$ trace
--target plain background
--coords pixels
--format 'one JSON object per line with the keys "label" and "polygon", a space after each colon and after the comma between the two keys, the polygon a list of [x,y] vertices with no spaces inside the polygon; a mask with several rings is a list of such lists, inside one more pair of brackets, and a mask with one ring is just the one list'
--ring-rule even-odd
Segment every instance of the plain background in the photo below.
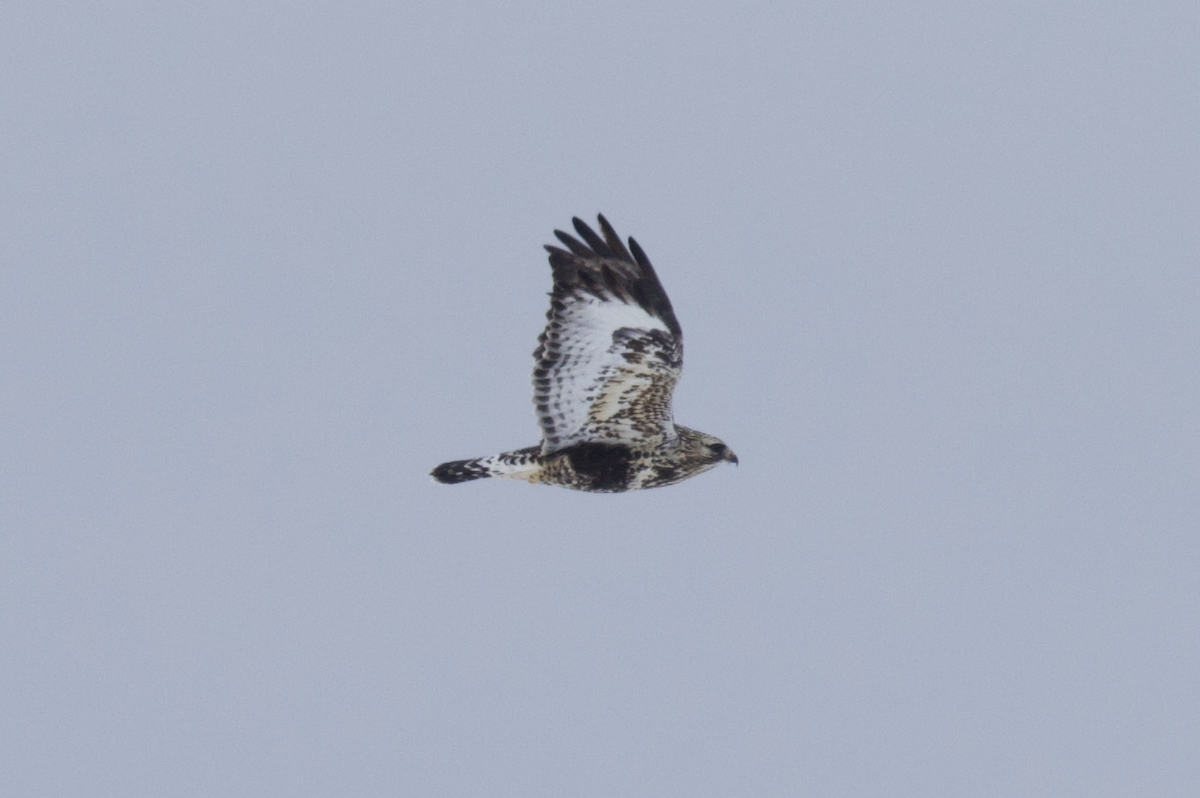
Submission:
{"label": "plain background", "polygon": [[[11,796],[1194,796],[1200,793],[1200,368],[1200,6],[1193,2],[456,3],[439,2],[241,3],[7,3],[0,26],[0,793]],[[675,418],[727,440],[742,460],[667,490],[604,497],[501,481],[438,487],[426,475],[435,463],[536,443],[528,373],[550,283],[542,243],[597,210],[648,250],[676,306],[689,348]]]}

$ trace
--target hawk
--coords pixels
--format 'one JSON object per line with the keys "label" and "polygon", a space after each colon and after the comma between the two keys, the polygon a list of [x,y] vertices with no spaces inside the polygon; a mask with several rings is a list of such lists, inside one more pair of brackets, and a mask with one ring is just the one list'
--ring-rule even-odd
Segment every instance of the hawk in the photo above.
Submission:
{"label": "hawk", "polygon": [[442,463],[430,473],[437,482],[453,484],[488,477],[505,477],[587,491],[610,493],[670,485],[708,470],[722,462],[739,462],[727,445],[717,438],[673,423],[671,396],[682,370],[683,342],[681,329],[666,293],[648,258],[634,239],[629,237],[628,249],[602,214],[598,216],[601,237],[579,218],[572,219],[580,240],[557,229],[554,234],[566,249],[547,244],[553,280],[548,321],[534,353],[534,402],[542,438],[538,445],[481,458]]}

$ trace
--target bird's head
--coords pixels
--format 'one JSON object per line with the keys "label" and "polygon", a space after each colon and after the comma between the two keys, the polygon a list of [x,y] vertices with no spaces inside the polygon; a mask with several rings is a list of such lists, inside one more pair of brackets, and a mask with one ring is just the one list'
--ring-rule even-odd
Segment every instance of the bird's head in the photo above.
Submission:
{"label": "bird's head", "polygon": [[703,433],[699,433],[701,447],[707,459],[714,464],[722,462],[730,462],[737,466],[738,458],[730,448],[722,441],[714,436]]}

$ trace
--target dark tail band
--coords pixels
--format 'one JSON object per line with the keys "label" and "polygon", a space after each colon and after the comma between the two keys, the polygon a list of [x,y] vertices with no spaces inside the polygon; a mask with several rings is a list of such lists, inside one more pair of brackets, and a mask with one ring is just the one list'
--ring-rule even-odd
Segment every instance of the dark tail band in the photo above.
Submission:
{"label": "dark tail band", "polygon": [[437,481],[444,484],[454,484],[489,477],[490,473],[485,466],[481,466],[478,460],[462,460],[447,462],[439,465],[431,471],[431,476]]}

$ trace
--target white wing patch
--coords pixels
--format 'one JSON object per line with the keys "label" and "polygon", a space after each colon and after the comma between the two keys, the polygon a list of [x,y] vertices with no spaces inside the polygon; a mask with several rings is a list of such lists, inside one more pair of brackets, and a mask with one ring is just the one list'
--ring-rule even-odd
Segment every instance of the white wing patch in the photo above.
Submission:
{"label": "white wing patch", "polygon": [[[675,432],[670,412],[670,395],[679,373],[677,347],[666,324],[636,305],[589,295],[565,297],[562,309],[555,312],[546,331],[543,364],[548,367],[546,377],[535,377],[535,404],[543,435],[543,453],[550,453],[580,442],[599,439],[632,444],[656,445],[674,440]],[[637,412],[651,396],[666,400],[665,414],[649,423],[637,417]]]}

